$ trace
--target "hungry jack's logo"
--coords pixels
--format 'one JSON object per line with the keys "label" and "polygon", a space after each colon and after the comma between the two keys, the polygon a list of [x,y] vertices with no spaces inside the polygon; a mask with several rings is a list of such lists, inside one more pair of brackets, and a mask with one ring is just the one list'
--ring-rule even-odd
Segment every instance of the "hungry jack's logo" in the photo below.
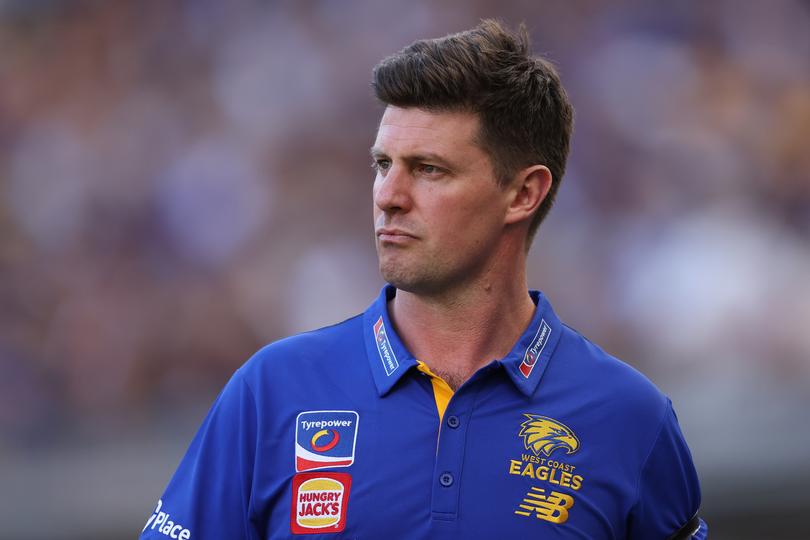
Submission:
{"label": "hungry jack's logo", "polygon": [[292,488],[291,521],[291,533],[296,534],[313,534],[334,533],[343,531],[346,526],[346,514],[351,484],[351,476],[347,473],[322,472],[324,473],[301,473],[294,476]]}
{"label": "hungry jack's logo", "polygon": [[296,420],[295,455],[295,468],[297,472],[327,468],[340,467],[347,467],[353,464],[359,417],[357,411],[304,411],[299,414]]}
{"label": "hungry jack's logo", "polygon": [[564,449],[566,454],[573,454],[579,449],[580,443],[573,431],[563,424],[553,419],[544,416],[524,413],[527,420],[522,423],[519,436],[523,438],[524,446],[527,450],[531,450],[535,456],[544,455],[548,457],[553,452],[559,449]]}

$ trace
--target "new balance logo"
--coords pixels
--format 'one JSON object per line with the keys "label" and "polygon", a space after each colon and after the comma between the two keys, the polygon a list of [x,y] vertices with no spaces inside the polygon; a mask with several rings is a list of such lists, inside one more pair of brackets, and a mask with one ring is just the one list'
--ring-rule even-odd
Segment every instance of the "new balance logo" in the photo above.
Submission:
{"label": "new balance logo", "polygon": [[543,520],[558,524],[566,522],[569,514],[568,510],[574,505],[574,499],[570,496],[553,490],[549,495],[545,495],[545,490],[540,488],[532,487],[529,492],[523,500],[515,514],[529,517],[533,515],[537,518]]}

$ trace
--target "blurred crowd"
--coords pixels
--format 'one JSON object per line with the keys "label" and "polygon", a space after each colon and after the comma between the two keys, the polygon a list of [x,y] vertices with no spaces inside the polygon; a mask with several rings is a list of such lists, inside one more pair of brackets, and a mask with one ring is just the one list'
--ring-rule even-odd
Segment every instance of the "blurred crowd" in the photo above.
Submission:
{"label": "blurred crowd", "polygon": [[[558,200],[531,253],[530,284],[548,295],[565,321],[646,373],[674,398],[699,466],[727,467],[732,475],[756,452],[775,453],[784,467],[810,467],[806,453],[810,432],[794,428],[810,405],[810,28],[809,4],[795,0],[760,2],[496,2],[488,0],[461,3],[298,1],[114,1],[0,0],[0,449],[38,448],[82,434],[138,429],[168,410],[210,403],[229,375],[262,344],[285,335],[346,318],[366,307],[380,286],[373,245],[368,151],[380,112],[368,84],[375,62],[414,40],[469,28],[481,18],[496,15],[512,25],[525,20],[537,50],[557,63],[578,115],[571,160]],[[752,424],[768,437],[751,437]]]}

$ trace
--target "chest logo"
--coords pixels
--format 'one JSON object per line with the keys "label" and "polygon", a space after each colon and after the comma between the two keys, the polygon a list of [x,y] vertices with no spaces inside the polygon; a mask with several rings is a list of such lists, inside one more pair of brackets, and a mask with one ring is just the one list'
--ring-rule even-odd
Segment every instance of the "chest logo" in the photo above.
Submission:
{"label": "chest logo", "polygon": [[544,489],[532,487],[514,514],[529,517],[533,515],[538,519],[548,521],[552,523],[559,524],[566,522],[569,516],[568,510],[574,505],[574,498],[561,492],[552,491],[547,496]]}
{"label": "chest logo", "polygon": [[579,449],[580,443],[577,437],[570,428],[555,420],[544,416],[524,413],[527,420],[522,423],[519,436],[523,438],[524,447],[536,456],[544,455],[548,458],[554,451],[562,449],[567,454],[573,454]]}
{"label": "chest logo", "polygon": [[293,499],[291,507],[291,533],[296,534],[312,534],[333,533],[343,531],[346,525],[346,513],[351,485],[351,476],[347,473],[326,473],[305,473],[297,474],[293,479]]}
{"label": "chest logo", "polygon": [[358,428],[359,416],[356,411],[339,411],[305,411],[300,413],[296,420],[295,453],[295,470],[299,472],[326,468],[347,467],[354,463],[355,449]]}

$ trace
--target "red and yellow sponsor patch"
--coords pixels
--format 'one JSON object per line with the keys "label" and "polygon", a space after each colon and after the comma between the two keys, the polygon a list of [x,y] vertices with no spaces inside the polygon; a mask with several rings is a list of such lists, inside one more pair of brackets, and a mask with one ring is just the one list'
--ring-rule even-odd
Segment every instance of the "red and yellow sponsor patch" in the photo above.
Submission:
{"label": "red and yellow sponsor patch", "polygon": [[291,514],[291,533],[296,534],[317,534],[341,532],[346,528],[346,513],[351,485],[351,474],[343,473],[322,472],[324,473],[301,473],[293,476]]}

